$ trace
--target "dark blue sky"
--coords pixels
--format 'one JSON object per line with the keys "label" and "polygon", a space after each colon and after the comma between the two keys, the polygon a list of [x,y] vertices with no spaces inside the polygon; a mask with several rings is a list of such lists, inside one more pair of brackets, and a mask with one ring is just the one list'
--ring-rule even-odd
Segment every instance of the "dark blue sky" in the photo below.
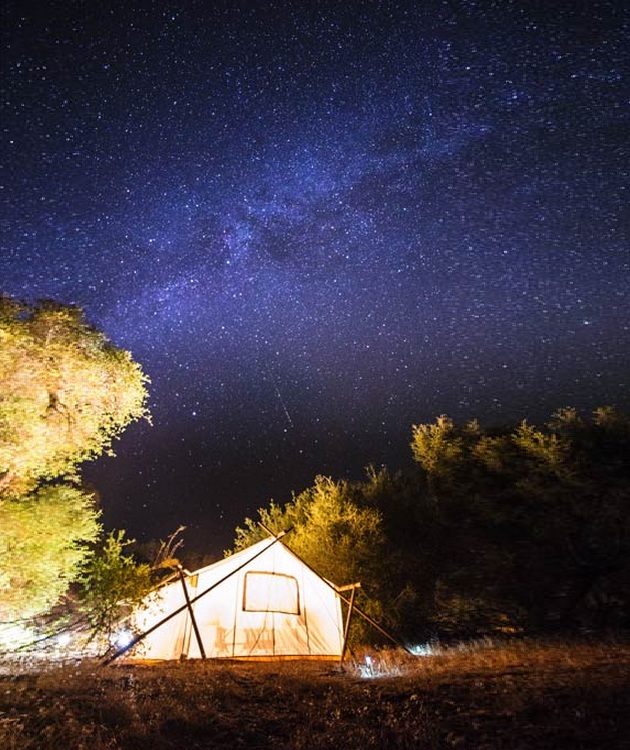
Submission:
{"label": "dark blue sky", "polygon": [[410,425],[446,413],[459,420],[476,417],[485,423],[546,419],[558,407],[630,406],[630,261],[628,200],[630,15],[624,2],[332,2],[40,3],[7,1],[2,7],[2,204],[1,291],[22,298],[50,297],[81,305],[115,343],[130,350],[151,377],[152,425],[133,426],[117,446],[117,458],[101,460],[85,472],[101,491],[106,522],[142,538],[164,536],[183,522],[189,547],[218,552],[230,543],[234,526],[272,497],[283,503],[320,473],[358,478],[367,462],[398,468],[410,464]]}

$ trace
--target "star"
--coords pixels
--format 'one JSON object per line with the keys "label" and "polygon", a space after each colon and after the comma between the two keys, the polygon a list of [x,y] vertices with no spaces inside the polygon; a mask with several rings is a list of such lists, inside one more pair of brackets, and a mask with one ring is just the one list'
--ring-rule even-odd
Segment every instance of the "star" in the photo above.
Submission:
{"label": "star", "polygon": [[209,527],[218,552],[229,546],[234,526],[273,497],[282,502],[311,483],[316,474],[357,477],[368,463],[408,466],[410,425],[442,415],[491,422],[544,420],[566,403],[587,411],[606,403],[628,408],[628,226],[625,195],[630,161],[624,116],[628,36],[618,3],[513,8],[489,2],[346,4],[322,8],[196,4],[160,15],[151,2],[134,2],[114,14],[95,5],[86,13],[50,4],[31,9],[6,0],[3,33],[5,44],[1,291],[25,299],[48,297],[79,304],[114,343],[130,350],[151,378],[152,425],[130,427],[111,457],[84,470],[101,493],[106,522],[139,538],[164,537],[181,523],[192,529],[189,544],[207,547]]}

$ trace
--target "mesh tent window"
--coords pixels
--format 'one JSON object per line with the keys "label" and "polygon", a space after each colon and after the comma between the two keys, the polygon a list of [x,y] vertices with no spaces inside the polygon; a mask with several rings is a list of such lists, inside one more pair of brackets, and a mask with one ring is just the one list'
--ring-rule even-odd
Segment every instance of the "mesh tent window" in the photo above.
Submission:
{"label": "mesh tent window", "polygon": [[283,574],[261,571],[248,571],[245,576],[243,595],[243,610],[250,612],[273,612],[300,615],[300,606],[298,582],[295,577]]}

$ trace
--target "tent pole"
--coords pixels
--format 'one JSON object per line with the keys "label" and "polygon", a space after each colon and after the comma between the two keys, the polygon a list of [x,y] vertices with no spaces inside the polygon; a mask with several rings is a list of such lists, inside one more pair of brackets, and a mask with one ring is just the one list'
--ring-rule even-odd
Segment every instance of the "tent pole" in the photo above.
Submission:
{"label": "tent pole", "polygon": [[356,593],[357,588],[362,584],[358,583],[351,586],[351,594],[344,631],[343,642],[340,660],[340,667],[343,668],[343,663],[347,647],[349,631]]}
{"label": "tent pole", "polygon": [[206,659],[205,651],[192,606],[187,588],[182,566],[178,565],[178,570],[184,593],[186,603],[195,635],[202,659]]}
{"label": "tent pole", "polygon": [[[138,634],[126,645],[118,649],[111,655],[102,661],[102,665],[107,665],[132,648],[162,625],[188,608],[186,603],[166,616],[161,620],[142,633]],[[283,532],[275,536],[269,544],[221,579],[205,590],[191,599],[190,604],[194,603],[245,567],[251,562],[266,551],[283,537],[288,532]]]}

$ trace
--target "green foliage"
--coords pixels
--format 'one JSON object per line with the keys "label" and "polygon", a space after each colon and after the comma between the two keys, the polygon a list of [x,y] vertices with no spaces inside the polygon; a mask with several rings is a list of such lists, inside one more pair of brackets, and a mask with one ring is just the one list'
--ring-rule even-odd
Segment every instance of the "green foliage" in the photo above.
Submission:
{"label": "green foliage", "polygon": [[80,463],[111,449],[112,440],[133,420],[146,416],[147,378],[128,352],[115,348],[102,333],[86,324],[81,309],[48,301],[30,305],[2,296],[0,300],[0,616],[2,620],[28,618],[46,611],[58,601],[89,551],[85,543],[95,541],[99,529],[94,497],[78,488]]}
{"label": "green foliage", "polygon": [[[370,549],[378,548],[382,538],[380,513],[376,509],[360,506],[361,485],[340,480],[336,482],[329,477],[317,476],[314,485],[296,496],[282,508],[272,501],[269,508],[258,510],[261,523],[275,533],[292,528],[291,535],[286,539],[290,547],[322,575],[337,582],[346,583],[363,569]],[[267,536],[266,532],[252,519],[246,519],[244,528],[236,529],[235,551],[242,549]]]}
{"label": "green foliage", "polygon": [[[258,511],[260,521],[274,533],[291,528],[291,532],[286,538],[286,544],[320,574],[339,585],[360,582],[362,586],[358,593],[357,605],[388,628],[399,634],[421,631],[426,625],[432,600],[432,581],[427,572],[431,566],[426,545],[429,525],[424,522],[432,512],[425,493],[402,475],[392,476],[386,469],[376,470],[369,466],[365,480],[352,482],[320,476],[315,479],[314,485],[296,496],[283,507],[272,501],[268,507]],[[236,529],[235,552],[267,536],[265,532],[253,519],[246,519],[244,527]],[[379,635],[358,619],[353,626],[352,641],[373,640]]]}
{"label": "green foliage", "polygon": [[[462,636],[583,627],[617,627],[630,624],[630,419],[607,406],[584,418],[571,408],[558,411],[547,425],[535,426],[526,422],[498,429],[483,429],[476,421],[460,426],[444,415],[434,423],[412,427],[412,450],[418,466],[414,475],[404,476],[370,468],[364,481],[350,482],[318,477],[313,486],[282,507],[274,502],[259,511],[260,521],[274,532],[293,527],[286,543],[326,577],[338,583],[363,582],[360,605],[399,635],[427,640],[434,633]],[[241,550],[267,533],[249,518],[236,533],[235,548]]]}
{"label": "green foliage", "polygon": [[110,637],[116,624],[130,612],[131,608],[139,604],[153,586],[152,568],[146,563],[136,563],[132,555],[125,553],[125,548],[132,544],[134,540],[126,540],[124,530],[111,532],[106,536],[101,548],[83,564],[80,580],[82,585],[81,606],[93,634]]}
{"label": "green foliage", "polygon": [[[271,501],[269,508],[258,510],[260,521],[275,534],[290,528],[291,532],[286,541],[287,545],[301,557],[322,576],[340,585],[360,581],[363,586],[358,604],[376,617],[382,612],[381,599],[378,591],[379,579],[377,572],[383,556],[385,539],[380,511],[366,502],[365,493],[367,483],[336,481],[328,477],[317,476],[313,486],[296,496],[282,508]],[[238,551],[267,536],[254,520],[247,518],[243,528],[237,528],[234,551]]]}
{"label": "green foliage", "polygon": [[0,492],[5,496],[19,497],[34,488],[38,481],[64,476],[75,477],[77,464],[110,449],[112,441],[132,421],[146,415],[146,377],[128,353],[112,346],[102,333],[86,324],[80,309],[51,302],[28,305],[0,296]]}
{"label": "green foliage", "polygon": [[95,541],[99,533],[98,513],[95,509],[92,496],[75,487],[63,484],[43,487],[25,499],[0,501],[0,622],[8,622],[31,617],[54,606],[76,576],[88,550],[86,543]]}
{"label": "green foliage", "polygon": [[[549,424],[539,428],[525,423],[497,432],[459,428],[442,418],[433,426],[414,427],[414,454],[422,469],[420,480],[428,484],[436,501],[436,538],[440,539],[441,554],[436,571],[436,607],[441,625],[464,626],[477,632],[484,628],[546,628],[621,624],[629,618],[630,530],[627,510],[630,493],[630,420],[609,407],[598,409],[589,420],[580,418],[572,408],[557,412]],[[441,463],[428,462],[426,447],[417,437],[438,434]]]}
{"label": "green foliage", "polygon": [[462,441],[455,432],[452,420],[444,415],[437,417],[435,424],[424,424],[412,426],[412,450],[415,460],[419,463],[429,476],[438,476],[446,474],[451,466],[459,459],[462,449]]}

